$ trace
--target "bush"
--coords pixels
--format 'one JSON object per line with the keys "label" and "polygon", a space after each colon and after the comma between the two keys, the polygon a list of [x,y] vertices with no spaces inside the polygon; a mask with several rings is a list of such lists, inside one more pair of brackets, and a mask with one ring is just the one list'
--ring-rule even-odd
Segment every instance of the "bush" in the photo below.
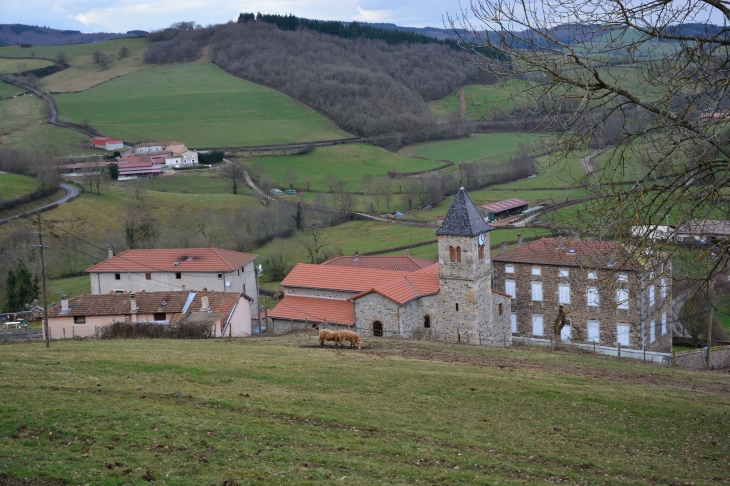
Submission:
{"label": "bush", "polygon": [[207,164],[218,163],[224,160],[225,155],[223,151],[214,150],[216,151],[211,151],[207,153],[198,153],[198,159],[200,164]]}
{"label": "bush", "polygon": [[100,335],[100,339],[152,339],[157,338],[180,339],[203,339],[213,337],[213,332],[211,326],[199,323],[193,324],[187,324],[169,325],[145,322],[116,322],[101,328]]}

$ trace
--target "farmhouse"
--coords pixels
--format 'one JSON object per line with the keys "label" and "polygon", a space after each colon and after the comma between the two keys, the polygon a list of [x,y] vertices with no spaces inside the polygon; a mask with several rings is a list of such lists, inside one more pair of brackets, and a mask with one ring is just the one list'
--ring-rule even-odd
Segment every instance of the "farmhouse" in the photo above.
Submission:
{"label": "farmhouse", "polygon": [[99,148],[110,151],[123,149],[123,142],[117,139],[108,137],[95,137],[92,141],[92,145],[97,148]]}
{"label": "farmhouse", "polygon": [[[170,155],[168,158],[167,165],[181,165],[198,164],[198,156],[197,152],[188,149],[183,146],[181,147],[174,147],[170,149]],[[172,162],[172,160],[176,160],[176,162]]]}
{"label": "farmhouse", "polygon": [[154,164],[150,161],[141,161],[139,162],[124,162],[118,164],[118,176],[120,180],[129,179],[140,177],[149,177],[159,175],[162,170],[160,166]]}
{"label": "farmhouse", "polygon": [[394,336],[502,346],[511,345],[509,296],[491,288],[491,271],[489,241],[490,227],[480,215],[465,190],[461,188],[436,234],[438,239],[439,262],[408,257],[341,257],[320,265],[298,264],[281,284],[285,289],[285,296],[271,312],[273,331],[277,333],[324,323],[329,327],[352,329],[365,336]]}
{"label": "farmhouse", "polygon": [[85,270],[90,276],[92,294],[128,293],[195,290],[200,291],[218,291],[226,293],[242,293],[253,296],[256,310],[258,303],[258,290],[254,265],[255,255],[211,247],[207,248],[163,249],[129,249],[115,256],[109,251],[109,258]]}
{"label": "farmhouse", "polygon": [[69,300],[63,295],[60,303],[49,310],[49,327],[54,338],[96,335],[97,329],[115,322],[152,322],[162,324],[178,324],[182,322],[193,322],[210,324],[214,336],[246,336],[251,334],[251,307],[254,299],[242,293],[206,292],[143,292],[133,294],[82,295]]}
{"label": "farmhouse", "polygon": [[161,152],[170,151],[173,149],[185,149],[185,145],[179,142],[173,141],[169,141],[165,142],[154,142],[142,143],[135,145],[134,150],[134,154],[151,154]]}
{"label": "farmhouse", "polygon": [[670,302],[671,277],[672,273],[671,260],[649,258],[644,262],[639,262],[618,242],[565,241],[561,238],[543,238],[494,257],[495,286],[512,296],[511,313],[511,331],[515,336],[556,340],[552,326],[562,305],[568,321],[560,336],[561,340],[615,347],[620,343],[621,347],[671,353],[673,317]]}

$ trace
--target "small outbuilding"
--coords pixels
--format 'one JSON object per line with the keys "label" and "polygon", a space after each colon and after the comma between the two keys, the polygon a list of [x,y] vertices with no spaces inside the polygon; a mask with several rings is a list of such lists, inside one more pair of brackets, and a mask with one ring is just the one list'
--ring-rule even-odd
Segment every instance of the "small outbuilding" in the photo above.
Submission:
{"label": "small outbuilding", "polygon": [[529,202],[518,198],[512,198],[510,199],[496,202],[483,205],[478,207],[480,213],[488,222],[493,222],[512,216],[519,215],[529,207]]}
{"label": "small outbuilding", "polygon": [[123,142],[117,139],[109,137],[95,137],[92,141],[92,145],[96,148],[100,148],[109,151],[119,150],[123,148]]}

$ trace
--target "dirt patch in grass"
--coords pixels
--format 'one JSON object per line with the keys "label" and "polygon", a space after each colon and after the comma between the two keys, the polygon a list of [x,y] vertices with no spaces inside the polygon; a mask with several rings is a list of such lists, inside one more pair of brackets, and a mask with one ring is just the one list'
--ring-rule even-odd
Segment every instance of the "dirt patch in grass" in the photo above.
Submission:
{"label": "dirt patch in grass", "polygon": [[5,486],[52,486],[69,484],[65,481],[54,479],[47,480],[39,479],[17,479],[9,475],[4,473],[0,473],[0,485]]}

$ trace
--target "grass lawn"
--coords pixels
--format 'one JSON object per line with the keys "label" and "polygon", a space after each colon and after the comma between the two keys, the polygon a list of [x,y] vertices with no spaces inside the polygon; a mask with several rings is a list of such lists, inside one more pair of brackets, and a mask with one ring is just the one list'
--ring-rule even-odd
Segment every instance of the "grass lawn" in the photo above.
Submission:
{"label": "grass lawn", "polygon": [[[159,177],[142,181],[143,186],[150,191],[190,194],[232,194],[232,186],[229,180],[218,177],[218,170],[201,170],[199,171],[180,171],[171,176]],[[238,195],[253,195],[253,191],[242,182],[237,183]]]}
{"label": "grass lawn", "polygon": [[488,134],[474,134],[467,138],[453,140],[429,142],[412,145],[401,149],[400,153],[404,155],[425,157],[433,159],[449,160],[456,162],[479,162],[502,161],[516,154],[520,145],[528,145],[548,137],[536,134],[520,133],[490,133]]}
{"label": "grass lawn", "polygon": [[8,146],[18,148],[39,148],[52,145],[59,150],[61,154],[72,154],[76,155],[84,152],[88,153],[90,149],[84,147],[84,142],[89,138],[75,131],[48,124],[45,103],[35,95],[25,95],[17,98],[3,99],[0,103],[0,146]]}
{"label": "grass lawn", "polygon": [[[505,83],[493,85],[471,85],[464,88],[466,115],[467,119],[491,119],[505,111],[509,111],[514,108],[516,100],[509,100],[510,96],[528,87],[528,82],[513,80]],[[434,116],[444,117],[459,111],[461,87],[444,98],[427,103]]]}
{"label": "grass lawn", "polygon": [[515,181],[511,183],[501,185],[500,187],[507,188],[521,189],[544,188],[559,188],[572,187],[579,183],[586,173],[582,163],[582,157],[574,156],[562,160],[557,162],[550,161],[547,157],[541,157],[537,159],[537,167],[538,175],[532,178]]}
{"label": "grass lawn", "polygon": [[211,64],[193,63],[155,67],[117,78],[81,93],[62,94],[56,97],[61,115],[77,123],[88,117],[91,125],[106,135],[132,142],[158,140],[178,140],[194,148],[257,145],[312,141],[345,137],[346,133],[336,128],[333,122],[279,92],[233,77]]}
{"label": "grass lawn", "polygon": [[313,334],[305,337],[196,340],[54,341],[48,351],[42,343],[3,345],[0,388],[0,457],[3,480],[26,478],[39,484],[146,484],[149,480],[171,484],[320,484],[331,481],[346,484],[461,484],[562,482],[598,484],[695,483],[730,482],[727,466],[730,417],[726,414],[730,375],[718,372],[695,372],[606,357],[585,356],[542,350],[502,349],[389,340],[380,338],[366,339],[362,350],[320,349]]}
{"label": "grass lawn", "polygon": [[13,174],[0,174],[0,200],[15,198],[32,192],[36,187],[36,180],[32,177]]}
{"label": "grass lawn", "polygon": [[41,59],[14,59],[0,58],[0,73],[17,73],[46,67],[54,64],[53,62]]}
{"label": "grass lawn", "polygon": [[[393,153],[371,145],[361,144],[349,144],[324,147],[317,147],[307,154],[287,156],[275,156],[245,161],[250,164],[260,161],[282,190],[288,189],[286,182],[286,172],[292,170],[297,174],[295,188],[307,188],[305,174],[311,177],[310,190],[326,192],[330,190],[325,180],[327,175],[331,174],[347,183],[347,190],[363,192],[367,189],[362,181],[364,175],[370,175],[375,178],[384,177],[391,170],[398,172],[411,172],[430,169],[444,164],[443,163],[418,159]],[[392,184],[397,185],[398,181],[394,180]]]}

